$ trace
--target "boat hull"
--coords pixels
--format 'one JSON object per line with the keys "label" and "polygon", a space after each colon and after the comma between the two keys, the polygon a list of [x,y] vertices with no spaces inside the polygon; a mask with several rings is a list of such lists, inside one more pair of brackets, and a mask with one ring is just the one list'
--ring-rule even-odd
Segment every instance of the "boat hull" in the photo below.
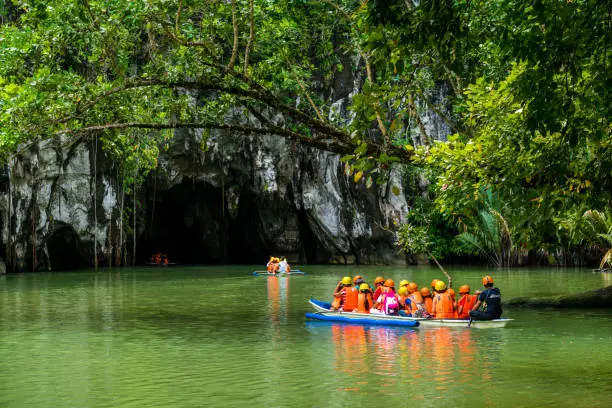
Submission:
{"label": "boat hull", "polygon": [[420,324],[416,320],[399,317],[380,315],[374,315],[358,313],[325,312],[317,312],[315,313],[306,313],[305,317],[309,319],[316,320],[336,322],[367,325],[391,326],[416,327]]}
{"label": "boat hull", "polygon": [[296,270],[288,273],[283,273],[279,272],[277,273],[272,273],[265,271],[253,271],[253,275],[256,276],[281,276],[300,275],[304,275],[307,273],[305,272],[300,270]]}
{"label": "boat hull", "polygon": [[470,325],[469,320],[455,319],[431,319],[395,316],[389,316],[350,312],[334,312],[330,311],[331,303],[326,302],[314,299],[310,299],[309,302],[318,313],[326,315],[337,315],[342,316],[345,318],[366,318],[374,316],[389,319],[400,319],[404,320],[417,321],[420,327],[455,327],[486,328],[501,328],[506,327],[507,324],[515,319],[498,319],[487,321],[477,321],[473,320]]}

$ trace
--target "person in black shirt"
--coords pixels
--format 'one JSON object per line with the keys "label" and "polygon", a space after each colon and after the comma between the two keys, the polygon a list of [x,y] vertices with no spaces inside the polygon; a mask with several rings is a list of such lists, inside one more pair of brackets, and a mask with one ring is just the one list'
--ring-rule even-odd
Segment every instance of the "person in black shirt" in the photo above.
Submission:
{"label": "person in black shirt", "polygon": [[483,277],[482,282],[485,287],[485,290],[479,294],[477,301],[473,308],[469,313],[470,319],[475,320],[488,320],[499,319],[502,313],[501,298],[501,294],[498,288],[493,287],[494,283],[492,277],[487,275],[488,276]]}

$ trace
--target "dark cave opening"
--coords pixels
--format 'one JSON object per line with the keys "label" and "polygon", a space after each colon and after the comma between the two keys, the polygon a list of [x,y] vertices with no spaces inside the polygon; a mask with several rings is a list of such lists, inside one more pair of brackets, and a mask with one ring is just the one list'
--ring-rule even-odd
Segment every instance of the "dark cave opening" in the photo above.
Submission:
{"label": "dark cave opening", "polygon": [[93,252],[80,239],[72,227],[63,223],[57,222],[52,234],[47,241],[47,246],[50,264],[53,270],[66,270],[86,268],[91,264],[93,257],[88,256]]}
{"label": "dark cave opening", "polygon": [[153,206],[149,204],[149,212],[147,216],[148,227],[139,250],[138,259],[145,261],[154,253],[160,252],[167,254],[169,261],[181,264],[245,264],[260,263],[267,257],[267,250],[260,237],[258,217],[256,213],[257,206],[247,193],[241,195],[235,219],[230,218],[227,209],[223,209],[222,190],[205,183],[188,181],[173,187],[164,194],[160,201],[156,203],[155,212],[151,213]]}

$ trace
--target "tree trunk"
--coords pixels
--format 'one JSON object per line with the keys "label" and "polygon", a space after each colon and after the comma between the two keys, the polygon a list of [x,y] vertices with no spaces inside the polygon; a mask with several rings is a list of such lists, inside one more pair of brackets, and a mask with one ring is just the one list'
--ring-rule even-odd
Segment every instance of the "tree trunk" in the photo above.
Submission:
{"label": "tree trunk", "polygon": [[93,233],[94,237],[94,249],[93,247],[94,255],[94,269],[96,270],[98,269],[97,246],[97,236],[96,232],[97,226],[97,142],[98,138],[96,136],[94,146],[94,166],[93,189],[93,197],[94,219]]}
{"label": "tree trunk", "polygon": [[133,193],[133,245],[132,262],[132,266],[136,266],[136,249],[137,245],[136,240],[136,229],[137,225],[136,216],[136,187],[134,184]]}

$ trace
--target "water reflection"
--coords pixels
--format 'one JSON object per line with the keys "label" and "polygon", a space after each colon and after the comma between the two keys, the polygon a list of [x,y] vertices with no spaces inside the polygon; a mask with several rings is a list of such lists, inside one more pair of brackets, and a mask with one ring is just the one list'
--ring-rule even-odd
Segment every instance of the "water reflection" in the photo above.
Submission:
{"label": "water reflection", "polygon": [[351,386],[342,390],[357,390],[374,381],[381,393],[395,394],[396,385],[407,383],[415,386],[411,398],[417,400],[443,395],[453,389],[472,382],[491,381],[491,364],[478,357],[479,349],[475,339],[475,331],[467,329],[443,328],[412,329],[356,325],[325,322],[307,321],[307,329],[321,339],[330,336],[333,349],[333,369],[352,378]]}
{"label": "water reflection", "polygon": [[286,277],[267,276],[267,290],[269,313],[269,318],[272,323],[273,331],[272,339],[276,341],[281,341],[280,328],[280,323],[286,323],[289,309],[289,286],[290,279]]}

